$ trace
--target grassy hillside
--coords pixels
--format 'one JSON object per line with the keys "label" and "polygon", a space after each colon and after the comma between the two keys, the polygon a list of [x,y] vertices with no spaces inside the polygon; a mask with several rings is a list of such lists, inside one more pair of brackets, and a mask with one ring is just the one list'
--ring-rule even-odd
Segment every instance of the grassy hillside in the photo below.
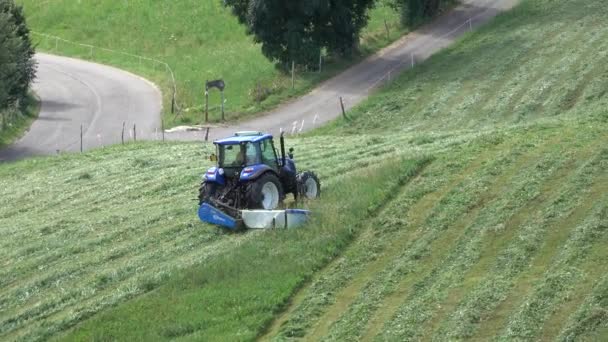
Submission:
{"label": "grassy hillside", "polygon": [[[295,91],[291,89],[291,77],[280,73],[262,56],[259,45],[254,45],[249,37],[245,35],[245,30],[222,4],[221,0],[153,1],[83,1],[63,0],[53,1],[17,0],[25,7],[28,23],[34,31],[53,35],[77,42],[139,55],[164,61],[174,69],[177,80],[179,104],[184,111],[176,120],[166,112],[165,119],[168,125],[199,122],[203,119],[204,81],[223,78],[227,85],[226,92],[228,119],[235,119],[264,110],[287,98],[304,92],[320,81],[329,77],[350,63],[345,61],[333,61],[323,73],[298,71]],[[90,48],[61,42],[56,46],[55,40],[34,35],[39,50],[79,57],[113,65],[144,75],[161,85],[164,95],[165,111],[170,112],[172,87],[164,68],[136,58],[94,49],[92,57]],[[362,37],[362,50],[365,55],[387,44],[401,35],[398,14],[381,3],[372,11],[370,22]],[[220,98],[216,91],[211,93],[211,119],[216,120],[220,118]],[[385,18],[392,32],[390,37],[386,37],[384,22]],[[256,95],[261,93],[268,97],[259,102]]]}
{"label": "grassy hillside", "polygon": [[112,339],[245,340],[255,339],[362,340],[604,340],[608,338],[608,254],[608,75],[604,66],[608,55],[608,9],[600,0],[526,0],[520,7],[406,74],[351,113],[351,121],[341,121],[307,136],[290,138],[300,166],[319,171],[324,187],[324,198],[311,206],[318,215],[307,229],[232,235],[199,223],[195,217],[197,184],[211,147],[197,143],[132,145],[0,166],[0,265],[0,340],[57,338],[69,340]]}

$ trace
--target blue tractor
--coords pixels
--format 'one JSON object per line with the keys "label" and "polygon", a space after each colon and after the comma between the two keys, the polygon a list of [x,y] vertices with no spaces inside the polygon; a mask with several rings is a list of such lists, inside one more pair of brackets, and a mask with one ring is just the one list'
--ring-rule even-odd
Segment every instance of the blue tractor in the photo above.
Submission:
{"label": "blue tractor", "polygon": [[209,169],[204,176],[199,192],[199,203],[201,207],[199,215],[203,221],[226,226],[231,228],[241,217],[241,210],[248,209],[273,210],[278,208],[288,194],[292,193],[297,203],[298,199],[304,198],[311,199],[319,197],[321,189],[319,180],[314,172],[306,171],[298,173],[293,158],[293,148],[286,154],[283,133],[280,138],[280,153],[275,147],[272,135],[259,132],[238,132],[234,136],[215,141],[217,153],[211,156],[211,160],[217,162],[216,166]]}

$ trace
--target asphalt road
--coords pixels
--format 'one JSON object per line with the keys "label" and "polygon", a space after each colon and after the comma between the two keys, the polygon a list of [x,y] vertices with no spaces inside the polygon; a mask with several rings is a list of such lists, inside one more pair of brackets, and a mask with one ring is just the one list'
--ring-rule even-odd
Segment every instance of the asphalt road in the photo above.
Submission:
{"label": "asphalt road", "polygon": [[38,118],[24,136],[13,145],[0,151],[0,160],[13,160],[35,155],[52,155],[61,152],[74,152],[80,150],[80,137],[82,124],[83,148],[88,149],[114,144],[121,142],[123,121],[126,127],[125,139],[133,139],[133,127],[135,123],[137,139],[155,139],[160,126],[160,115],[162,104],[160,91],[151,83],[137,76],[118,69],[80,60],[37,53],[38,70],[37,77],[33,85],[34,90],[41,100],[41,110]]}
{"label": "asphalt road", "polygon": [[[38,54],[38,76],[33,88],[42,100],[40,116],[25,136],[14,145],[0,152],[0,160],[12,160],[34,155],[48,155],[60,152],[80,150],[80,127],[83,126],[83,149],[120,143],[123,121],[127,126],[126,139],[132,139],[133,125],[137,124],[137,139],[157,139],[160,123],[161,95],[155,86],[139,77],[114,68],[69,58]],[[258,130],[277,134],[281,132],[294,133],[310,130],[341,116],[339,97],[343,98],[346,111],[358,104],[379,86],[412,66],[412,59],[417,64],[450,44],[467,32],[486,23],[500,13],[513,7],[519,0],[463,0],[461,5],[418,30],[402,38],[376,54],[322,84],[306,95],[259,117],[231,125],[211,128],[209,135],[210,140],[230,135],[237,130]],[[166,140],[204,140],[205,131],[178,130],[166,134]]]}
{"label": "asphalt road", "polygon": [[[391,78],[412,67],[412,56],[415,64],[421,62],[440,50],[448,46],[465,33],[488,22],[498,14],[511,8],[517,4],[518,0],[463,0],[461,5],[418,30],[404,37],[378,53],[322,84],[308,94],[262,116],[227,127],[210,128],[209,139],[211,140],[227,136],[238,130],[251,130],[269,132],[278,135],[282,130],[289,134],[314,129],[340,116],[341,112],[339,97],[343,98],[346,111],[368,97],[370,93],[389,79],[389,72]],[[207,132],[201,131],[179,131],[168,134],[168,139],[177,140],[202,140]]]}

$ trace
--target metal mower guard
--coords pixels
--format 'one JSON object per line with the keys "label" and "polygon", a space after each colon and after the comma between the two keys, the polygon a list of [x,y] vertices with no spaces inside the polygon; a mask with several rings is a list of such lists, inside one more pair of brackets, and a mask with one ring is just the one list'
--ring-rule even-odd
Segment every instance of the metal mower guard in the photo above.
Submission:
{"label": "metal mower guard", "polygon": [[226,228],[235,231],[244,226],[251,229],[264,229],[287,228],[294,228],[307,222],[311,211],[300,209],[270,210],[242,210],[239,215],[242,219],[237,219],[208,203],[203,203],[198,210],[198,214],[201,221]]}
{"label": "metal mower guard", "polygon": [[239,227],[238,220],[221,211],[213,206],[207,203],[203,203],[199,208],[198,215],[201,221],[220,226],[233,230],[237,230]]}

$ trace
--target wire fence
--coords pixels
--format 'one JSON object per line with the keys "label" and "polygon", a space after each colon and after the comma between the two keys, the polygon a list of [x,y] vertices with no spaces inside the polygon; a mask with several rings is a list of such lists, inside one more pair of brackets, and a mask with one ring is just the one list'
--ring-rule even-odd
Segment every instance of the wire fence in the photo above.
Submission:
{"label": "wire fence", "polygon": [[177,110],[179,113],[179,107],[177,101],[177,87],[175,73],[168,63],[157,59],[102,47],[72,41],[56,36],[34,31],[30,31],[33,35],[46,40],[48,46],[52,49],[54,53],[60,54],[64,50],[59,50],[66,44],[84,49],[87,53],[85,56],[91,60],[95,60],[95,53],[99,51],[122,56],[128,57],[138,62],[139,66],[142,66],[144,62],[152,63],[154,67],[159,66],[164,69],[168,76],[169,81],[171,85],[171,89],[172,93],[171,98],[171,113],[174,114]]}

